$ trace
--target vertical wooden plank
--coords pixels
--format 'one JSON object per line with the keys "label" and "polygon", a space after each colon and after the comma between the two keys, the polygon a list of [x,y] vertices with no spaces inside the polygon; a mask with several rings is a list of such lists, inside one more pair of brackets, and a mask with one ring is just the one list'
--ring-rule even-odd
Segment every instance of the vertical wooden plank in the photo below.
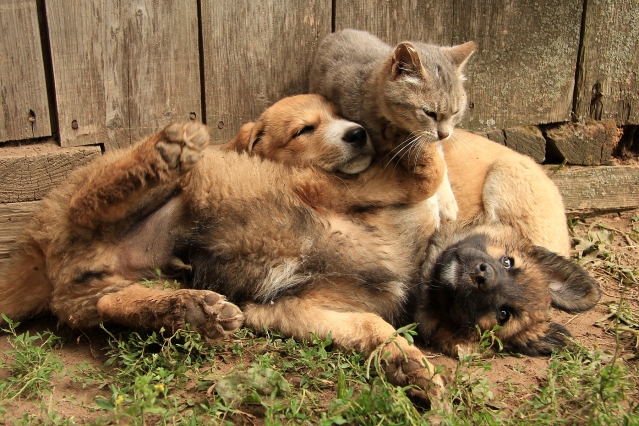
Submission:
{"label": "vertical wooden plank", "polygon": [[110,107],[121,108],[122,100],[117,98],[117,91],[122,85],[119,73],[116,80],[106,78],[105,72],[114,71],[113,64],[107,62],[109,58],[105,53],[105,44],[116,45],[122,42],[122,34],[115,28],[106,28],[107,24],[117,23],[117,14],[120,2],[115,0],[107,11],[104,2],[75,2],[62,0],[62,1],[46,1],[46,7],[54,75],[59,131],[61,145],[65,147],[100,143],[108,140],[105,122],[107,100]]}
{"label": "vertical wooden plank", "polygon": [[263,1],[239,0],[202,0],[202,18],[207,122],[211,129],[213,139],[222,141],[231,138],[243,123],[255,119],[266,107],[283,97],[299,93],[305,93],[308,89],[308,76],[314,53],[320,40],[331,31],[331,0],[314,0],[306,2],[291,0],[271,0]]}
{"label": "vertical wooden plank", "polygon": [[586,121],[590,119],[600,120],[607,119],[614,119],[618,125],[639,124],[639,2],[635,0],[587,0],[584,28],[582,61],[579,65],[579,73],[575,111],[578,119]]}
{"label": "vertical wooden plank", "polygon": [[469,101],[475,106],[468,111],[462,126],[472,129],[503,128],[535,124],[569,121],[571,116],[576,64],[579,42],[582,11],[582,0],[544,0],[533,2],[523,2],[515,0],[498,0],[487,2],[480,0],[462,0],[455,2],[455,35],[458,40],[474,39],[479,45],[477,57],[472,59],[468,68],[468,80]]}
{"label": "vertical wooden plank", "polygon": [[60,137],[63,146],[105,143],[107,148],[129,145],[141,136],[154,132],[171,121],[188,120],[190,113],[194,112],[199,119],[202,115],[199,70],[199,56],[196,0],[177,2],[159,2],[151,0],[78,2],[73,0],[60,0],[46,3],[50,34],[59,117]]}
{"label": "vertical wooden plank", "polygon": [[496,0],[489,2],[478,0],[460,0],[453,2],[442,0],[379,0],[372,2],[361,0],[336,0],[336,29],[351,27],[373,32],[391,45],[409,39],[445,45],[457,44],[470,40],[477,41],[478,49],[467,67],[469,107],[461,127],[476,130],[502,128],[569,120],[571,112],[575,65],[577,55],[581,17],[581,0],[545,0],[534,2],[523,2],[515,0]]}
{"label": "vertical wooden plank", "polygon": [[177,1],[137,0],[128,4],[127,14],[121,19],[128,24],[125,30],[125,56],[127,62],[129,91],[128,113],[130,132],[133,141],[158,130],[174,120],[187,121],[192,112],[198,120],[202,120],[202,99],[200,85],[200,62],[198,33],[197,0]]}
{"label": "vertical wooden plank", "polygon": [[352,28],[369,31],[393,46],[401,41],[411,40],[442,45],[450,45],[453,34],[453,2],[438,0],[391,0],[387,1],[337,0],[335,7],[335,29],[339,30],[347,28]]}
{"label": "vertical wooden plank", "polygon": [[51,125],[47,94],[36,1],[32,0],[0,0],[0,141],[17,140],[51,135]]}

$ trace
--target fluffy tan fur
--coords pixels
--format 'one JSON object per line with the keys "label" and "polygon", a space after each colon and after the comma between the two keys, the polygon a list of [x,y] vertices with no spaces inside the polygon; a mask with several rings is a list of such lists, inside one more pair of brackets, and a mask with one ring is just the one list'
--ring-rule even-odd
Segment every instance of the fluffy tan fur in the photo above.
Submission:
{"label": "fluffy tan fur", "polygon": [[[17,320],[50,309],[61,321],[75,327],[88,327],[105,320],[135,327],[176,329],[188,324],[213,339],[238,328],[243,320],[254,328],[271,327],[298,338],[331,336],[338,346],[368,353],[380,346],[389,354],[386,372],[393,383],[418,385],[410,391],[416,397],[437,401],[444,382],[418,350],[394,331],[410,319],[411,303],[419,295],[418,286],[439,254],[483,224],[492,229],[498,221],[506,222],[514,238],[524,241],[520,256],[535,258],[532,268],[553,269],[554,264],[532,250],[533,244],[545,244],[557,251],[568,249],[551,235],[566,236],[560,197],[541,169],[522,156],[481,138],[458,146],[445,146],[450,176],[465,218],[475,220],[470,228],[446,228],[435,234],[429,246],[443,249],[424,251],[437,227],[430,200],[441,182],[444,168],[434,143],[426,146],[410,158],[376,158],[356,124],[342,120],[328,102],[316,95],[302,95],[277,102],[221,149],[207,149],[208,129],[200,123],[174,124],[133,147],[104,157],[75,172],[66,184],[49,194],[27,228],[10,273],[0,281],[0,311]],[[543,318],[554,299],[547,296],[546,281],[523,290],[541,304],[523,303],[521,318],[534,316],[534,321],[519,321],[519,330],[503,334],[532,347],[548,327]],[[178,292],[139,285],[141,279],[154,279],[156,267],[168,275],[186,275],[185,287]],[[430,339],[446,339],[446,312],[428,308],[424,332]],[[583,310],[591,306],[596,294],[583,303],[571,300],[568,307]],[[494,323],[488,313],[477,318],[484,327]],[[550,207],[534,216],[529,209],[543,203]],[[430,299],[424,290],[418,308],[429,307]],[[511,239],[492,241],[507,252]],[[243,312],[221,295],[242,306]],[[476,136],[459,133],[467,141]],[[473,335],[458,343],[475,340]]]}
{"label": "fluffy tan fur", "polygon": [[[8,279],[0,281],[0,311],[17,320],[49,308],[63,322],[75,327],[90,327],[104,320],[142,328],[181,328],[187,323],[212,339],[237,328],[245,316],[247,323],[257,328],[269,325],[297,338],[308,338],[313,331],[322,339],[330,333],[338,346],[369,351],[382,344],[389,350],[389,375],[395,383],[420,385],[411,392],[426,399],[438,393],[444,382],[416,348],[398,336],[392,344],[393,325],[402,322],[409,284],[418,278],[421,249],[434,224],[409,213],[434,194],[442,179],[443,163],[435,148],[422,150],[409,169],[398,163],[390,165],[371,158],[366,169],[353,174],[371,154],[369,140],[356,129],[360,127],[336,117],[332,106],[316,94],[279,101],[223,149],[204,149],[208,141],[208,128],[200,123],[174,124],[133,147],[104,157],[73,174],[63,186],[50,193],[26,230]],[[196,289],[162,290],[138,284],[141,279],[154,279],[156,267],[170,275],[191,271]],[[285,162],[290,151],[296,159],[302,153],[318,159],[319,166],[293,167]],[[273,162],[235,151],[249,148],[256,153],[263,149],[281,162]],[[217,293],[202,288],[217,290],[244,306],[244,313]],[[36,287],[41,292],[30,301]]]}
{"label": "fluffy tan fur", "polygon": [[461,130],[456,130],[451,139],[442,143],[445,154],[449,177],[459,208],[459,220],[468,220],[482,216],[482,221],[489,223],[504,223],[515,228],[519,234],[534,244],[565,256],[569,255],[570,243],[564,207],[561,195],[556,187],[541,167],[530,158],[480,136]]}

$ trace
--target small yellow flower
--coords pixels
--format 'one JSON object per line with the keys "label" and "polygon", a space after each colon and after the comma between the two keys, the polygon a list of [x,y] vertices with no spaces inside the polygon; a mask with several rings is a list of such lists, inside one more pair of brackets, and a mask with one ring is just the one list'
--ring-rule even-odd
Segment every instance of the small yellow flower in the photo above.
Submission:
{"label": "small yellow flower", "polygon": [[154,385],[154,387],[155,389],[160,391],[163,392],[165,388],[164,385],[165,384],[158,384]]}
{"label": "small yellow flower", "polygon": [[120,395],[116,398],[115,403],[116,406],[121,404],[122,403],[124,399],[122,395]]}

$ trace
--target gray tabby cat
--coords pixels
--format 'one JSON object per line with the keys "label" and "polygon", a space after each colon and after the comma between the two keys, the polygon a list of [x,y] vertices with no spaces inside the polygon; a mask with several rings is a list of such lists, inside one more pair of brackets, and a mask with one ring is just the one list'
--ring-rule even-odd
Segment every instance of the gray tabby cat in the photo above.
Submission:
{"label": "gray tabby cat", "polygon": [[[417,42],[403,42],[392,48],[370,33],[349,29],[328,35],[320,44],[310,73],[310,92],[321,94],[336,104],[345,118],[360,123],[369,133],[378,153],[389,157],[398,156],[407,166],[423,144],[448,139],[463,115],[467,102],[467,97],[463,85],[464,80],[463,68],[477,46],[471,41],[454,47],[443,47]],[[456,219],[458,208],[446,174],[435,198],[439,205],[440,218],[451,221]]]}

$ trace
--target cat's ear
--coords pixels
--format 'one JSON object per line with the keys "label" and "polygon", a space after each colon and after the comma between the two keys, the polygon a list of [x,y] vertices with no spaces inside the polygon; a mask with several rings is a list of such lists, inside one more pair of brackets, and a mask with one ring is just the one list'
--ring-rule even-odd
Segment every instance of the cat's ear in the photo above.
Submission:
{"label": "cat's ear", "polygon": [[406,74],[415,76],[420,75],[422,67],[419,55],[413,44],[409,42],[403,42],[398,44],[393,54],[391,72],[394,79]]}
{"label": "cat's ear", "polygon": [[222,149],[234,151],[239,152],[247,152],[250,154],[255,143],[255,138],[253,134],[253,130],[255,129],[255,123],[251,122],[243,124],[236,136],[224,145]]}
{"label": "cat's ear", "polygon": [[459,73],[461,73],[468,60],[476,49],[476,45],[474,41],[469,41],[460,45],[444,48],[443,49],[444,53],[448,56],[451,61],[456,67]]}

